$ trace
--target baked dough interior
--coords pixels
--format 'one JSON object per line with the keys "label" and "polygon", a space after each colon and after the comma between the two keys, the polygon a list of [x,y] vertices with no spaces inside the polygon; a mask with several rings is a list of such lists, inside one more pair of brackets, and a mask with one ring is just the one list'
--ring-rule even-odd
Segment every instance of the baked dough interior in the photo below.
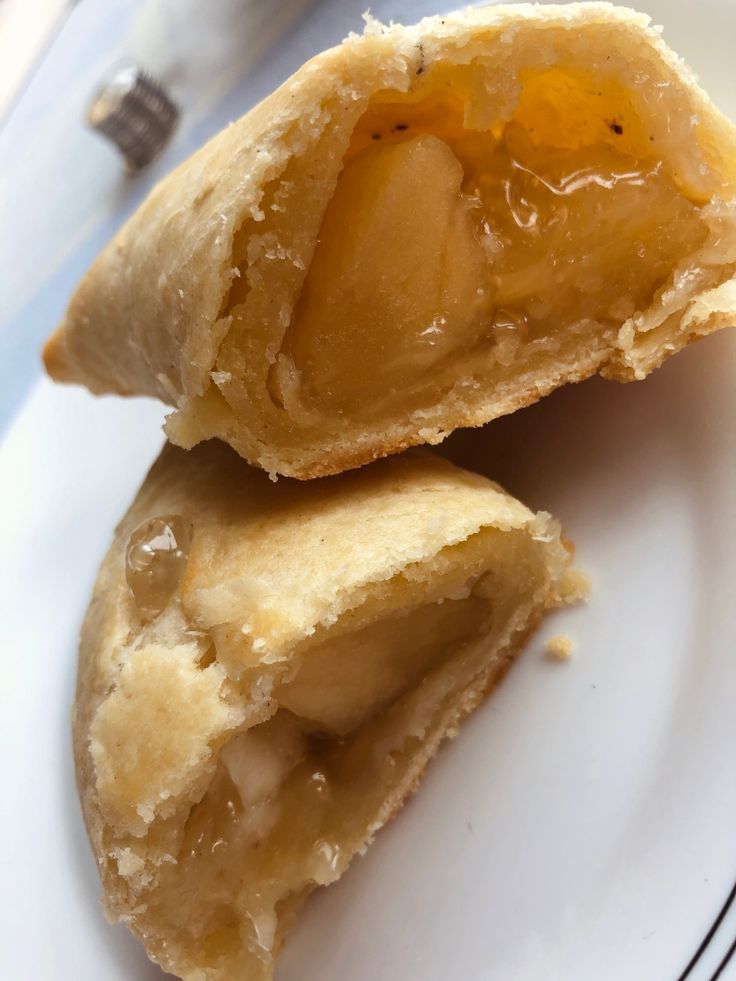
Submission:
{"label": "baked dough interior", "polygon": [[[392,584],[391,606],[377,611],[372,601],[342,617],[332,629],[321,628],[288,656],[297,665],[276,681],[261,713],[267,717],[233,736],[220,752],[215,772],[202,799],[192,807],[179,838],[175,863],[162,864],[155,890],[141,897],[169,944],[189,950],[193,967],[227,963],[226,977],[268,977],[284,931],[306,894],[316,885],[335,881],[388,815],[394,795],[404,793],[407,777],[414,783],[417,753],[441,723],[456,693],[497,659],[494,677],[509,657],[506,647],[515,619],[525,622],[546,586],[540,557],[524,532],[484,529],[467,542],[448,547],[434,559],[447,572],[426,581],[427,569],[411,569],[417,581]],[[246,641],[227,634],[227,658],[246,659]],[[155,824],[147,834],[149,848],[156,836]]]}
{"label": "baked dough interior", "polygon": [[[708,236],[708,225],[700,210],[710,196],[656,155],[654,138],[657,86],[624,89],[620,83],[562,67],[521,72],[521,93],[508,120],[487,125],[499,115],[483,98],[484,68],[475,64],[433,69],[431,82],[407,95],[394,91],[377,93],[354,129],[334,194],[327,205],[313,258],[294,310],[285,312],[288,326],[268,378],[271,399],[305,424],[323,415],[365,420],[432,405],[457,382],[459,366],[470,385],[479,376],[490,389],[521,370],[533,370],[547,359],[614,343],[617,331],[636,311],[647,309],[680,260],[700,249]],[[242,268],[223,311],[238,321],[251,288],[236,237],[234,263]],[[229,370],[246,360],[236,328],[224,344],[220,361]],[[237,401],[237,384],[226,385],[228,402]]]}

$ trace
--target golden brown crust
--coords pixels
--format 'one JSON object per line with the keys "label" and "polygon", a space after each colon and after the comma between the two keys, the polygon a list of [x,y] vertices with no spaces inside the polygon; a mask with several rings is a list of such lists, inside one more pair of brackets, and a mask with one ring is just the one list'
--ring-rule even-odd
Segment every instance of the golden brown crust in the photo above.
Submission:
{"label": "golden brown crust", "polygon": [[[631,64],[645,65],[650,78],[667,83],[656,147],[685,181],[697,188],[703,172],[718,176],[725,199],[732,199],[736,182],[736,134],[644,17],[626,9],[594,5],[488,7],[424,21],[414,27],[376,28],[313,59],[264,102],[220,134],[161,183],[94,263],[73,298],[64,322],[47,342],[44,357],[48,372],[58,380],[82,382],[94,392],[155,395],[177,408],[166,427],[171,440],[187,448],[212,435],[229,442],[241,455],[265,469],[303,479],[339,472],[419,443],[436,443],[456,427],[477,425],[528,404],[559,385],[599,372],[622,382],[642,377],[684,345],[736,320],[733,285],[736,266],[736,204],[714,203],[713,222],[723,222],[729,234],[713,234],[722,244],[672,274],[669,318],[661,324],[663,298],[625,323],[618,335],[580,349],[564,362],[552,356],[502,391],[469,384],[463,377],[417,420],[406,413],[364,423],[342,416],[313,423],[293,418],[273,401],[265,379],[285,334],[284,311],[293,312],[353,129],[374,93],[381,90],[410,91],[439,66],[460,66],[478,57],[493,66],[494,90],[487,99],[512,106],[518,76],[544,54],[545,65],[567,57],[593,73],[633,71]],[[226,301],[243,262],[252,309],[246,327],[235,325]],[[229,370],[243,374],[246,394],[235,397]],[[221,364],[217,356],[231,340],[238,355]]]}

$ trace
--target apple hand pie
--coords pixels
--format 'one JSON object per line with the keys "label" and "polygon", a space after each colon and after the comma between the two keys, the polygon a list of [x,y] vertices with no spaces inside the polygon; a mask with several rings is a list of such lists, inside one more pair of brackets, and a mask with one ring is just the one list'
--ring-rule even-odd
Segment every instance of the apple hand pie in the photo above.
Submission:
{"label": "apple hand pie", "polygon": [[736,133],[642,14],[596,3],[561,6],[487,7],[423,21],[415,27],[376,26],[312,60],[265,101],[214,139],[161,183],[91,267],[45,352],[47,369],[56,379],[85,383],[92,391],[155,395],[176,407],[166,426],[170,440],[186,448],[214,435],[266,470],[304,478],[339,472],[418,443],[437,443],[454,428],[484,423],[596,372],[621,381],[641,378],[688,342],[736,320]]}
{"label": "apple hand pie", "polygon": [[189,981],[268,980],[286,930],[311,889],[336,880],[410,794],[439,744],[494,685],[547,609],[578,598],[585,587],[549,514],[534,514],[495,485],[422,450],[362,470],[309,484],[270,480],[216,440],[188,452],[166,447],[120,525],[102,566],[82,631],[74,735],[79,790],[111,917],[127,923],[159,965]]}

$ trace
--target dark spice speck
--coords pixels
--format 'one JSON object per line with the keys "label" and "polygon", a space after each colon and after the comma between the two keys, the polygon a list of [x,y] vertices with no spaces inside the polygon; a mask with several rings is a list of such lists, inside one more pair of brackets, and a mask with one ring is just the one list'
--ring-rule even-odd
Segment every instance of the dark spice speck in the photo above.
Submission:
{"label": "dark spice speck", "polygon": [[419,64],[416,70],[416,75],[421,75],[424,70],[424,48],[423,44],[420,40],[417,44],[417,48],[419,53]]}

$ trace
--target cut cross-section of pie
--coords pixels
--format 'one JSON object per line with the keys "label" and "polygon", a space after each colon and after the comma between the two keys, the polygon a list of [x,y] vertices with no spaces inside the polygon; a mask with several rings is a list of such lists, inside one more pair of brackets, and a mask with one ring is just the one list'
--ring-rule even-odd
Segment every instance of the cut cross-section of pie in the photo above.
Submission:
{"label": "cut cross-section of pie", "polygon": [[585,586],[551,517],[533,513],[485,478],[468,473],[422,450],[356,472],[305,484],[282,480],[275,485],[225,446],[212,441],[189,452],[167,447],[120,525],[101,569],[82,633],[74,734],[80,796],[110,915],[127,923],[162,967],[190,981],[237,981],[269,978],[286,930],[309,891],[337,879],[412,791],[439,744],[493,687],[546,610],[578,598]]}
{"label": "cut cross-section of pie", "polygon": [[171,440],[186,447],[213,436],[226,440],[244,457],[267,470],[304,478],[349,469],[412,444],[438,441],[458,426],[477,425],[532,402],[558,386],[597,373],[623,381],[641,378],[688,342],[736,320],[736,133],[641,14],[598,4],[488,7],[404,27],[371,28],[308,63],[262,104],[218,136],[160,185],[89,270],[46,352],[47,368],[56,379],[86,383],[93,391],[156,395],[176,407],[167,427]]}

